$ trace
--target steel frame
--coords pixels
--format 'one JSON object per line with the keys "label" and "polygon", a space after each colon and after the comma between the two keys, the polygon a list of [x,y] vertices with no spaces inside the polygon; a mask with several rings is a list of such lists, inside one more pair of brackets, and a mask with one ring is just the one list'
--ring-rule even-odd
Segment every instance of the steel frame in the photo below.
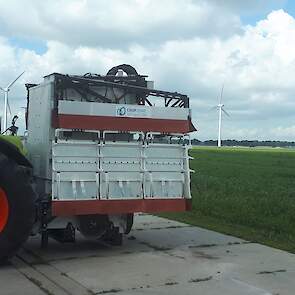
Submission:
{"label": "steel frame", "polygon": [[[55,73],[56,78],[55,83],[56,99],[63,99],[64,94],[66,89],[73,89],[81,95],[83,99],[88,100],[87,95],[89,94],[95,97],[98,102],[111,103],[110,99],[106,97],[107,92],[116,88],[124,91],[122,95],[116,98],[116,103],[119,103],[126,95],[131,93],[136,94],[136,97],[138,105],[147,105],[152,106],[152,102],[147,97],[151,96],[163,98],[165,107],[178,107],[189,108],[189,96],[175,92],[170,92],[152,89],[147,88],[147,82],[145,79],[146,76],[137,75],[118,77],[120,76],[106,75],[107,76],[93,75],[80,76],[72,75],[66,75]],[[105,95],[102,95],[90,87],[95,86],[105,87]]]}

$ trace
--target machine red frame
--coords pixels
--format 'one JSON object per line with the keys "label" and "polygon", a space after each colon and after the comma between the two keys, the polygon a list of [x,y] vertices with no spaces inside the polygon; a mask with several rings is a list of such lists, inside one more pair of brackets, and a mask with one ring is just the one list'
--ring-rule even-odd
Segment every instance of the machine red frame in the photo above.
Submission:
{"label": "machine red frame", "polygon": [[182,120],[141,118],[126,118],[106,116],[93,116],[56,114],[55,112],[53,115],[53,123],[55,128],[76,129],[108,130],[121,131],[134,131],[151,132],[174,133],[187,133],[192,132],[196,130],[190,120]]}
{"label": "machine red frame", "polygon": [[149,213],[170,212],[175,212],[190,211],[192,207],[192,203],[191,200],[182,198],[184,199],[152,199],[130,200],[88,200],[82,201],[78,200],[72,201],[52,201],[52,216],[72,216],[76,215],[99,214],[121,214],[139,212]]}

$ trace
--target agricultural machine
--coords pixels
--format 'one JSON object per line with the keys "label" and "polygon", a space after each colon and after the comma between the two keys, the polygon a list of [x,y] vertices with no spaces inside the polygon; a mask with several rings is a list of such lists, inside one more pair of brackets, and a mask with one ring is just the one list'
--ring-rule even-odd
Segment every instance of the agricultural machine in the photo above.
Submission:
{"label": "agricultural machine", "polygon": [[0,257],[1,261],[13,256],[30,235],[41,234],[41,247],[46,247],[50,237],[62,242],[74,242],[76,230],[88,238],[102,240],[114,245],[121,245],[122,235],[129,233],[132,227],[134,213],[139,212],[153,213],[189,210],[191,205],[189,156],[188,151],[190,146],[189,133],[196,130],[192,124],[188,96],[178,93],[155,90],[152,81],[147,81],[147,76],[139,75],[132,66],[123,64],[112,68],[105,76],[88,73],[82,76],[53,73],[45,77],[41,84],[27,84],[26,132],[23,137],[16,136],[15,116],[12,126],[0,138]]}

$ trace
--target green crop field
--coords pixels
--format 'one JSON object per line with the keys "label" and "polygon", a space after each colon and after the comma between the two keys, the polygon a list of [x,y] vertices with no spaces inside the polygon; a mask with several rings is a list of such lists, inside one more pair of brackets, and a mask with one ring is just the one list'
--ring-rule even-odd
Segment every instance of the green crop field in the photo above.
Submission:
{"label": "green crop field", "polygon": [[165,216],[195,225],[244,238],[248,240],[262,243],[295,253],[295,150],[281,149],[229,148],[193,148],[190,153],[195,159],[191,161],[191,167],[197,172],[192,177],[193,211],[184,213],[166,214]]}

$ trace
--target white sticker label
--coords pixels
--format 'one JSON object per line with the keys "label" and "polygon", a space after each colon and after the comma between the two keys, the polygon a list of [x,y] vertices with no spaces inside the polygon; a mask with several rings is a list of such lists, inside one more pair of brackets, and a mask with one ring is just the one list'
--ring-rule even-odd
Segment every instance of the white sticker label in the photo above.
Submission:
{"label": "white sticker label", "polygon": [[150,111],[148,108],[144,107],[131,106],[123,105],[119,105],[121,106],[116,106],[116,116],[123,117],[150,117],[151,115]]}

